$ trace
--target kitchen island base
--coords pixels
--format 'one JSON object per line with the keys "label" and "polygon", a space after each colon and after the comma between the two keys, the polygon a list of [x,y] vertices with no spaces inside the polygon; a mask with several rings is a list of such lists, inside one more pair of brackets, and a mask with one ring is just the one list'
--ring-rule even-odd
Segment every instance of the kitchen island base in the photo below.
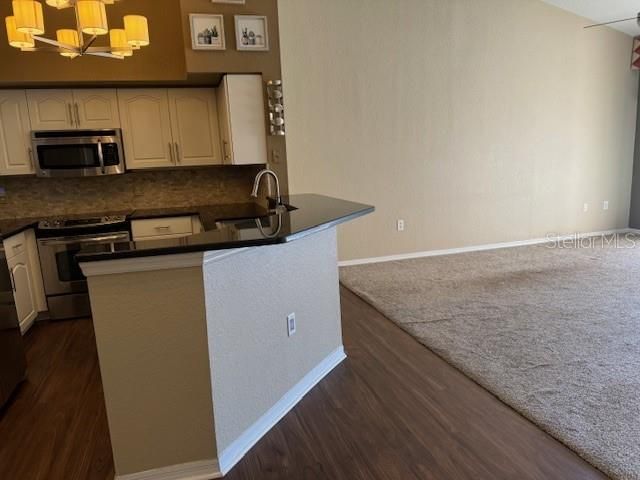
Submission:
{"label": "kitchen island base", "polygon": [[[281,418],[328,373],[345,358],[342,344],[335,226],[285,244],[172,255],[163,255],[82,263],[83,272],[87,274],[117,479],[205,479],[223,476]],[[288,330],[288,317],[295,313],[295,334]]]}

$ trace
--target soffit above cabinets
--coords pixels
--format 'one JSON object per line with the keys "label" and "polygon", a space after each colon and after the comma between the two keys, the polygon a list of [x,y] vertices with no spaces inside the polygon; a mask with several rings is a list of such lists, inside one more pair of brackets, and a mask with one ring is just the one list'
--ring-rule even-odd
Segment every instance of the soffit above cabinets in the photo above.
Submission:
{"label": "soffit above cabinets", "polygon": [[[635,17],[640,11],[640,2],[637,0],[541,0],[546,3],[550,4],[588,19],[584,24],[595,23],[601,23],[626,18]],[[636,36],[640,35],[640,28],[634,20],[611,25],[610,27],[632,36]]]}

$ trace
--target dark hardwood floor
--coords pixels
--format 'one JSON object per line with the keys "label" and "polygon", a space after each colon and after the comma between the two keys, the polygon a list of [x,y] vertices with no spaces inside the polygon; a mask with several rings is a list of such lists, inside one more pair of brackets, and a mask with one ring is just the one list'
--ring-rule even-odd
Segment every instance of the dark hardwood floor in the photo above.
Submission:
{"label": "dark hardwood floor", "polygon": [[36,324],[25,337],[28,364],[27,379],[16,392],[10,402],[0,413],[0,479],[25,480],[59,480],[112,479],[114,475],[112,456],[92,323],[89,319],[73,321]]}
{"label": "dark hardwood floor", "polygon": [[[342,289],[344,343],[349,357],[303,399],[225,478],[232,480],[281,479],[439,479],[533,479],[584,480],[607,478],[573,453],[422,346],[349,291]],[[113,469],[92,327],[89,320],[39,325],[27,338],[29,379],[0,418],[0,479],[39,480],[112,479]]]}

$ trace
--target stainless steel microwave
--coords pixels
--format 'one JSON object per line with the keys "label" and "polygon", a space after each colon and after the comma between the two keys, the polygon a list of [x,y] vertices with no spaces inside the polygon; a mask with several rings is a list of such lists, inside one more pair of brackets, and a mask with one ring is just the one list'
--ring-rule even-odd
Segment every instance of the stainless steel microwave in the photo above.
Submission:
{"label": "stainless steel microwave", "polygon": [[37,177],[69,177],[111,175],[125,173],[125,168],[121,129],[111,129],[109,130],[42,131],[32,131],[32,151]]}

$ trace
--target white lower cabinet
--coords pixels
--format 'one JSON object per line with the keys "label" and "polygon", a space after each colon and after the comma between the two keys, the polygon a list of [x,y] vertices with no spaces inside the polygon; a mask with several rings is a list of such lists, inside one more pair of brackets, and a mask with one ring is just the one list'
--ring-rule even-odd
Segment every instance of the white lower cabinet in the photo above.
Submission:
{"label": "white lower cabinet", "polygon": [[32,326],[38,315],[38,311],[45,311],[47,307],[34,230],[27,230],[4,240],[4,248],[10,272],[15,302],[21,329],[23,334]]}
{"label": "white lower cabinet", "polygon": [[31,327],[38,314],[32,284],[28,254],[26,251],[8,260],[9,267],[13,286],[16,308],[20,324],[21,333],[24,333]]}

